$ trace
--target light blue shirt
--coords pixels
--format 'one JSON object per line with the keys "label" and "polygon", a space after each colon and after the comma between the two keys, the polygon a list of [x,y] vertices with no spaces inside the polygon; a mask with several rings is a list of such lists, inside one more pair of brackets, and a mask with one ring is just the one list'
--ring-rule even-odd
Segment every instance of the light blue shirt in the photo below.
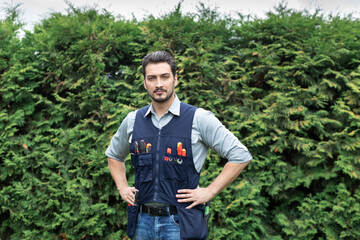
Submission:
{"label": "light blue shirt", "polygon": [[[205,161],[209,148],[212,148],[224,158],[228,159],[229,162],[238,163],[242,163],[250,161],[253,158],[248,150],[215,116],[212,112],[199,108],[198,108],[195,113],[192,126],[192,146],[193,160],[197,171],[200,172]],[[110,144],[105,153],[107,157],[120,161],[124,161],[129,154],[136,113],[137,110],[128,114],[111,140]],[[158,116],[155,112],[151,104],[150,107],[144,116],[151,114],[152,123],[156,127],[160,129],[170,122],[174,115],[179,116],[180,114],[180,101],[176,95],[174,100],[168,111],[160,118]]]}

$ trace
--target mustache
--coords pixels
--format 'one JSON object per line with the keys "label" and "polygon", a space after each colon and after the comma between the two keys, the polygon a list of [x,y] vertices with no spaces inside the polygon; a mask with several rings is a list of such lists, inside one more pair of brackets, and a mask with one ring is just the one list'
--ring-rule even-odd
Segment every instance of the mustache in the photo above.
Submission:
{"label": "mustache", "polygon": [[157,89],[155,89],[154,92],[155,93],[158,91],[168,92],[165,90],[167,89],[159,88]]}

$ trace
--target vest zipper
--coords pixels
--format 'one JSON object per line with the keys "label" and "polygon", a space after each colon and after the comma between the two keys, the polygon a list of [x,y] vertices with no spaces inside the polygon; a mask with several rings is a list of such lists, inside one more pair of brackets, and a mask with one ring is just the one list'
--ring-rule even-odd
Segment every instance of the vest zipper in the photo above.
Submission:
{"label": "vest zipper", "polygon": [[157,145],[155,164],[155,189],[154,198],[154,202],[156,202],[158,193],[158,185],[159,179],[158,181],[159,171],[159,166],[160,160],[159,156],[160,146],[161,130],[161,128],[159,128],[158,138]]}

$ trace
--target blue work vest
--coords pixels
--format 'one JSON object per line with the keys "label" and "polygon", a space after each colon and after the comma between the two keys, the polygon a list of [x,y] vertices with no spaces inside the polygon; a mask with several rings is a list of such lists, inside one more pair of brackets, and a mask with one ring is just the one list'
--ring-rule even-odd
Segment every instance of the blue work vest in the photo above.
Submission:
{"label": "blue work vest", "polygon": [[[179,216],[180,233],[181,239],[207,239],[207,227],[204,218],[204,206],[201,204],[191,209],[184,209],[191,203],[178,203],[176,196],[178,189],[194,189],[198,187],[200,175],[196,169],[193,160],[191,140],[192,124],[196,107],[181,102],[180,109],[180,116],[173,116],[172,120],[165,126],[160,129],[154,126],[151,119],[151,114],[144,117],[150,106],[139,109],[136,115],[130,149],[132,163],[135,169],[135,186],[139,191],[139,205],[151,202],[157,202],[176,206]],[[128,206],[128,219],[127,234],[131,239],[135,232],[137,215],[139,210],[139,206]],[[145,140],[146,144],[150,143],[152,148],[151,152],[145,153],[137,153],[135,147],[135,141],[139,146],[141,140]],[[186,156],[182,156],[178,150],[178,144],[180,141],[182,145],[182,149],[186,149]]]}

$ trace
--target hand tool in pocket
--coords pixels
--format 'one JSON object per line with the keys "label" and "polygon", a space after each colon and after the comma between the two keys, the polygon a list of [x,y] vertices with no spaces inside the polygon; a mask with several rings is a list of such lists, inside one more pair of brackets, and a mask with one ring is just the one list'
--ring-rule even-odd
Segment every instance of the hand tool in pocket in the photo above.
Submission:
{"label": "hand tool in pocket", "polygon": [[141,140],[139,144],[139,147],[140,153],[145,153],[146,151],[146,142],[143,140]]}

